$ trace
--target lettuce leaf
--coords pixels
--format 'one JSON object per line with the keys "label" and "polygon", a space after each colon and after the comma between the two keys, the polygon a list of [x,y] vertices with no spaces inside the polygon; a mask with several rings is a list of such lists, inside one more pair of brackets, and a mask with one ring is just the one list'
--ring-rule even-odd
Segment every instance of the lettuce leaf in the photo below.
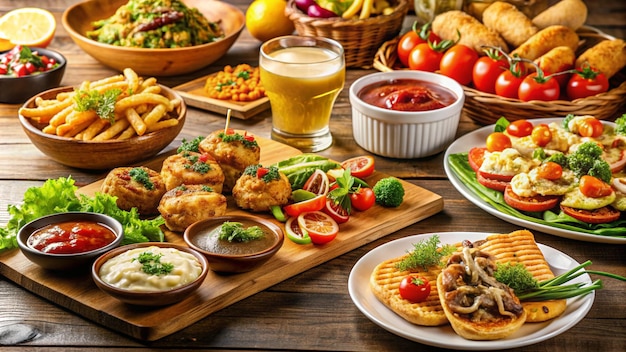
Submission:
{"label": "lettuce leaf", "polygon": [[274,166],[278,167],[279,171],[286,175],[290,182],[293,190],[302,188],[309,177],[314,173],[316,169],[320,169],[325,172],[332,169],[342,167],[339,163],[334,162],[325,157],[318,155],[309,153],[305,153],[281,161],[273,165]]}
{"label": "lettuce leaf", "polygon": [[88,211],[109,215],[118,220],[124,226],[124,244],[140,242],[154,241],[163,242],[164,234],[160,227],[165,222],[161,216],[150,220],[141,220],[136,209],[129,211],[121,210],[116,204],[116,197],[101,193],[96,193],[92,198],[85,195],[77,196],[75,182],[71,177],[47,180],[42,186],[30,188],[25,192],[23,202],[19,205],[8,205],[8,211],[11,217],[5,228],[0,228],[0,250],[6,249],[17,248],[16,236],[19,229],[31,221],[49,214],[73,211]]}
{"label": "lettuce leaf", "polygon": [[556,213],[552,211],[538,212],[523,212],[509,206],[505,201],[502,193],[488,188],[482,185],[477,181],[475,172],[468,163],[468,153],[458,153],[449,155],[448,162],[451,168],[464,185],[466,185],[470,191],[494,208],[502,213],[528,221],[548,226],[574,231],[603,236],[622,237],[626,237],[626,220],[622,219],[610,223],[600,224],[589,224],[575,219],[562,212]]}

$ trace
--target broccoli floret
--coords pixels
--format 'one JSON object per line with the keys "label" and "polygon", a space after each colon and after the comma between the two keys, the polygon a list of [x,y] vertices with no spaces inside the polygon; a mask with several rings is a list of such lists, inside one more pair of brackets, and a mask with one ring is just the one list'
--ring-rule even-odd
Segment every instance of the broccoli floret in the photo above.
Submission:
{"label": "broccoli floret", "polygon": [[598,178],[607,183],[611,181],[612,176],[612,172],[609,163],[601,159],[596,159],[593,165],[588,172],[588,175]]}
{"label": "broccoli floret", "polygon": [[558,164],[562,167],[568,167],[568,160],[566,156],[562,153],[556,153],[549,156],[542,161],[547,162],[554,162]]}
{"label": "broccoli floret", "polygon": [[386,207],[397,207],[403,202],[403,198],[405,193],[404,189],[401,183],[397,178],[393,177],[388,177],[380,180],[376,183],[372,189],[375,195],[376,203]]}
{"label": "broccoli floret", "polygon": [[606,182],[610,181],[611,172],[610,171],[610,166],[602,159],[600,157],[603,151],[601,147],[594,142],[585,142],[578,147],[578,149],[567,157],[568,165],[571,170],[574,171],[577,177],[581,177],[588,174],[593,167],[594,173],[601,176],[601,179],[606,180],[606,169],[608,169],[608,179]]}
{"label": "broccoli floret", "polygon": [[569,114],[563,119],[562,124],[562,125],[565,130],[566,131],[571,132],[569,128],[569,122],[576,116],[572,114]]}
{"label": "broccoli floret", "polygon": [[622,135],[626,135],[626,114],[623,114],[622,116],[618,118],[614,121],[616,124],[615,132],[618,134]]}

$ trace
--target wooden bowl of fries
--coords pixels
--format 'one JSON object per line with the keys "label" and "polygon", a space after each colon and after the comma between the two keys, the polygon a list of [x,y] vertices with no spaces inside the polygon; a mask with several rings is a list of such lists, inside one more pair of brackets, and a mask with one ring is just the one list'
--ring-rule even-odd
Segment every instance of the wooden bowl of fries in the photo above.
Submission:
{"label": "wooden bowl of fries", "polygon": [[108,18],[113,15],[120,6],[126,4],[129,0],[92,0],[81,2],[69,7],[63,14],[62,19],[63,26],[77,45],[88,54],[105,65],[120,70],[127,67],[133,68],[140,75],[171,76],[189,73],[207,66],[219,59],[226,53],[238,38],[245,25],[245,17],[242,11],[232,5],[220,1],[188,0],[183,1],[190,8],[197,8],[210,22],[218,22],[224,33],[224,37],[214,42],[205,44],[187,47],[161,49],[125,47],[102,43],[88,38],[85,34],[94,28],[92,22]]}
{"label": "wooden bowl of fries", "polygon": [[[117,100],[113,114],[115,121],[102,118],[92,110],[79,111],[75,108],[77,103],[76,94],[87,94],[75,87],[61,87],[45,91],[29,99],[19,110],[19,120],[26,134],[34,145],[47,156],[62,164],[81,169],[102,170],[131,165],[154,156],[166,147],[176,138],[183,126],[187,110],[183,99],[169,87],[154,84],[159,93],[138,92]],[[64,113],[68,114],[61,121],[57,121]]]}

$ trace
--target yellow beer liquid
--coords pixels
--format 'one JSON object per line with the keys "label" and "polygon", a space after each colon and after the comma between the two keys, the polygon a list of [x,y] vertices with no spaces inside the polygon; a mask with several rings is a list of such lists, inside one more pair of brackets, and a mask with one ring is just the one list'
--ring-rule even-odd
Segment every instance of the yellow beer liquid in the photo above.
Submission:
{"label": "yellow beer liquid", "polygon": [[282,132],[299,135],[306,134],[314,134],[328,128],[332,108],[336,98],[344,86],[345,78],[345,66],[341,57],[337,54],[327,49],[312,47],[296,47],[279,50],[268,55],[277,61],[261,60],[260,66],[261,80],[264,86],[271,105],[273,118],[273,127]]}

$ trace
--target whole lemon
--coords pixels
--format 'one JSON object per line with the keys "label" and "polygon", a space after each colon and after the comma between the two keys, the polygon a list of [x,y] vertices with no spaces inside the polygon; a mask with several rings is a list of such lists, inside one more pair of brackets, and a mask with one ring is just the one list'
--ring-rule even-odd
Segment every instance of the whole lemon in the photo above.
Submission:
{"label": "whole lemon", "polygon": [[246,12],[246,26],[250,34],[255,38],[261,41],[265,41],[280,36],[292,34],[294,30],[294,24],[285,13],[285,9],[288,3],[284,0],[255,0],[250,5]]}

